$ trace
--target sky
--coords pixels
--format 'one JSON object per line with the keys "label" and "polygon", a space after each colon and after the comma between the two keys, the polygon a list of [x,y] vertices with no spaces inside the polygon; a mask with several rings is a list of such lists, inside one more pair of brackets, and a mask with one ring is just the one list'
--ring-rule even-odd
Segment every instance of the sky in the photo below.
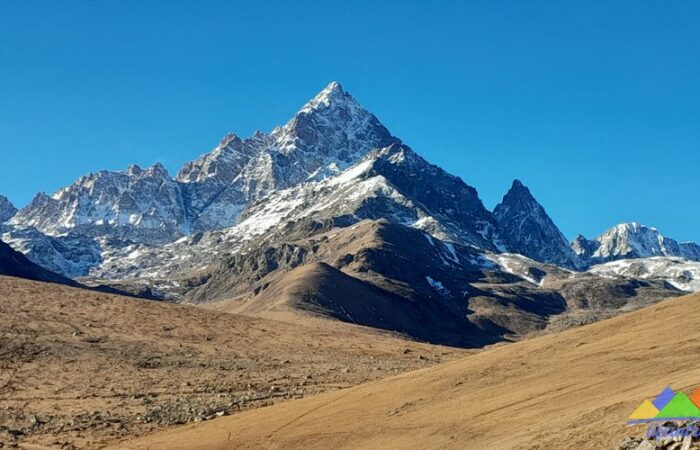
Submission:
{"label": "sky", "polygon": [[332,80],[337,80],[393,133],[420,154],[476,188],[488,209],[498,203],[515,178],[522,179],[569,239],[581,233],[591,238],[617,223],[637,220],[679,240],[700,240],[700,6],[699,0],[573,1],[303,1],[60,1],[4,0],[0,2],[0,192],[22,207],[39,191],[51,193],[84,174],[102,169],[121,170],[134,163],[145,166],[161,161],[174,175],[182,163],[212,149],[229,130],[244,137],[285,123],[307,101]]}

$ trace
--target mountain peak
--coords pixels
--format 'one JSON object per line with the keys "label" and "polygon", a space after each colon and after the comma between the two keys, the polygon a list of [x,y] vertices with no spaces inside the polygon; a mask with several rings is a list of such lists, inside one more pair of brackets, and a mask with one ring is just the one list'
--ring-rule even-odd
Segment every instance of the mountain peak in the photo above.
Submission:
{"label": "mountain peak", "polygon": [[598,264],[621,259],[643,258],[661,256],[672,256],[681,257],[693,260],[700,260],[700,245],[693,243],[680,243],[661,234],[656,228],[644,225],[637,222],[625,222],[613,226],[591,241],[586,241],[584,245],[575,241],[573,245],[576,252],[590,264]]}
{"label": "mountain peak", "polygon": [[229,132],[222,138],[219,144],[220,149],[221,148],[229,146],[232,142],[238,142],[242,140],[234,133],[233,132]]}
{"label": "mountain peak", "polygon": [[154,173],[156,173],[165,177],[169,177],[169,174],[167,170],[163,164],[159,162],[157,162],[147,169],[147,171]]}
{"label": "mountain peak", "polygon": [[355,99],[348,93],[344,89],[338,82],[332,81],[312,99],[302,107],[299,113],[310,113],[317,110],[324,109],[334,104],[350,102],[358,107],[360,106]]}
{"label": "mountain peak", "polygon": [[132,176],[136,176],[141,174],[143,170],[140,166],[136,164],[131,164],[127,169],[127,174]]}
{"label": "mountain peak", "polygon": [[[299,150],[306,154],[306,158],[317,159],[312,165],[325,165],[335,163],[346,166],[357,162],[372,150],[385,147],[398,142],[373,114],[366,110],[337,82],[331,82],[311,100],[284,126],[273,130],[272,136],[276,143],[276,147],[283,154],[288,155]],[[309,173],[318,168],[314,167]]]}
{"label": "mountain peak", "polygon": [[17,209],[7,197],[0,195],[0,223],[4,222],[8,220],[14,216],[17,211]]}
{"label": "mountain peak", "polygon": [[647,226],[634,221],[632,222],[627,222],[616,225],[614,228],[618,230],[623,230],[626,232],[631,232],[629,231],[636,232],[646,230],[653,232],[658,232],[658,230],[654,227]]}
{"label": "mountain peak", "polygon": [[519,179],[514,179],[512,183],[511,187],[504,198],[505,201],[507,197],[516,195],[519,197],[525,196],[534,199],[528,187],[523,184]]}
{"label": "mountain peak", "polygon": [[343,87],[342,87],[340,83],[336,81],[331,81],[324,89],[323,91],[344,93]]}
{"label": "mountain peak", "polygon": [[500,204],[497,205],[493,212],[494,217],[498,223],[501,235],[506,241],[509,251],[521,254],[542,262],[552,263],[571,268],[579,267],[580,261],[559,229],[524,184],[516,178]]}

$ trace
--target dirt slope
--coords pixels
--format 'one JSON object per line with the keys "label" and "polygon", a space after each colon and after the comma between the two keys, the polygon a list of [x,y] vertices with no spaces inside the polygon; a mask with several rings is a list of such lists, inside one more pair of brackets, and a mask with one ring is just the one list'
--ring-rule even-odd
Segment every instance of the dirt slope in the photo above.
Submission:
{"label": "dirt slope", "polygon": [[0,276],[0,349],[4,342],[30,342],[20,354],[8,356],[1,352],[0,369],[0,387],[7,375],[21,381],[10,394],[0,391],[0,443],[11,440],[6,429],[26,433],[21,442],[49,445],[53,448],[95,450],[103,444],[180,424],[266,405],[280,401],[341,388],[454,359],[465,351],[407,341],[388,334],[340,322],[298,321],[292,324],[189,307],[116,296],[58,285]]}
{"label": "dirt slope", "polygon": [[[340,228],[327,222],[301,221],[276,230],[251,243],[242,251],[209,268],[207,274],[197,273],[193,285],[200,284],[187,295],[189,301],[218,308],[217,301],[227,301],[230,309],[245,314],[264,316],[283,307],[295,312],[308,312],[310,307],[317,315],[386,330],[397,330],[420,340],[439,344],[473,348],[509,340],[519,340],[537,333],[556,331],[608,318],[623,312],[649,305],[681,293],[658,281],[613,279],[582,273],[572,273],[550,265],[536,263],[523,257],[498,255],[507,271],[500,270],[482,253],[472,248],[440,241],[419,230],[383,220],[371,221],[367,220]],[[523,279],[513,273],[525,274]]]}
{"label": "dirt slope", "polygon": [[431,301],[419,298],[403,297],[358,278],[349,275],[323,262],[317,262],[301,266],[288,272],[278,271],[269,277],[267,288],[257,296],[247,301],[229,301],[215,307],[231,312],[290,321],[294,317],[305,318],[311,315],[317,317],[334,318],[342,321],[405,334],[426,342],[444,342],[459,345],[482,342],[482,336],[489,334],[486,330],[467,323],[455,323],[453,314],[446,302],[436,299]]}
{"label": "dirt slope", "polygon": [[182,427],[134,441],[122,447],[132,449],[199,449],[270,448],[368,448],[567,449],[612,448],[627,434],[640,434],[643,430],[625,427],[625,419],[642,400],[654,396],[666,385],[687,391],[700,384],[700,327],[700,294],[667,301],[648,308],[584,327],[492,349],[446,364],[381,380],[346,390],[281,404],[197,425]]}

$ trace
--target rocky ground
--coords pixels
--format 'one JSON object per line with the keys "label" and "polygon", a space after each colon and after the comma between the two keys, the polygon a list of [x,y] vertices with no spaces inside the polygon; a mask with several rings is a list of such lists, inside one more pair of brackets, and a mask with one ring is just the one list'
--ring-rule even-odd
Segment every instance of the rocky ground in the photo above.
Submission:
{"label": "rocky ground", "polygon": [[451,360],[463,355],[465,351],[418,343],[358,326],[312,319],[305,322],[285,323],[196,308],[121,297],[56,285],[0,276],[0,335],[13,342],[25,343],[10,362],[20,362],[0,373],[0,387],[8,373],[16,382],[11,391],[0,395],[0,442],[6,446],[22,443],[69,449],[96,449],[124,438],[137,436],[178,424],[202,421],[286,400],[344,388],[390,375]]}
{"label": "rocky ground", "polygon": [[679,424],[671,422],[656,425],[672,431],[668,433],[662,434],[657,438],[652,438],[626,437],[615,450],[696,450],[700,449],[700,422],[692,422]]}

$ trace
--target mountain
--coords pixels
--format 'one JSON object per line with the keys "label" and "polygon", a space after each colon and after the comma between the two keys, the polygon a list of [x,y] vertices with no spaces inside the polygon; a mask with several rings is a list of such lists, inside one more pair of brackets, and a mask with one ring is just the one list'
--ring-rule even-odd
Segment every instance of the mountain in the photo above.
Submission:
{"label": "mountain", "polygon": [[81,177],[75,183],[60,190],[52,196],[40,193],[11,219],[10,224],[21,227],[33,227],[46,234],[55,236],[70,232],[93,237],[107,237],[114,243],[131,241],[152,244],[164,244],[187,233],[186,212],[182,201],[179,184],[169,176],[167,171],[160,163],[146,169],[134,166],[123,172],[102,171]]}
{"label": "mountain", "polygon": [[398,142],[373,114],[361,107],[359,103],[336,82],[332,82],[310,101],[284,126],[276,128],[268,134],[258,132],[253,137],[243,140],[233,134],[227,136],[212,152],[184,165],[176,179],[183,184],[193,232],[223,228],[235,224],[246,205],[273,191],[288,188],[307,181],[318,180],[337,173],[357,162],[371,150],[384,147]]}
{"label": "mountain", "polygon": [[305,316],[309,314],[397,332],[428,342],[471,347],[517,338],[545,330],[558,330],[616,315],[623,310],[635,309],[682,293],[665,283],[653,280],[639,281],[622,277],[618,279],[587,273],[574,273],[550,264],[539,263],[520,255],[497,254],[466,245],[441,240],[421,230],[385,219],[347,222],[351,218],[336,218],[319,222],[307,217],[274,229],[248,242],[231,256],[194,273],[191,279],[179,279],[178,283],[191,285],[183,301],[196,303],[220,302],[217,308],[236,313],[275,318],[282,313]]}
{"label": "mountain", "polygon": [[15,215],[18,209],[4,196],[0,195],[0,223],[7,221]]}
{"label": "mountain", "polygon": [[372,151],[359,162],[337,175],[318,181],[304,183],[287,189],[275,191],[246,207],[235,226],[209,233],[199,233],[162,247],[130,246],[107,256],[92,275],[102,278],[151,278],[167,291],[173,277],[187,272],[203,270],[228,255],[237,253],[248,243],[289,223],[306,219],[343,221],[349,225],[364,219],[384,219],[423,230],[440,239],[496,251],[502,248],[495,223],[489,211],[485,209],[476,191],[461,180],[430,164],[404,144],[394,144],[389,147]]}
{"label": "mountain", "polygon": [[[337,83],[331,83],[297,112],[285,125],[244,139],[228,133],[213,150],[184,165],[173,178],[160,163],[145,169],[134,165],[121,172],[102,171],[84,176],[50,196],[42,193],[0,227],[3,239],[37,264],[86,283],[104,284],[138,293],[147,288],[157,296],[176,300],[211,301],[248,293],[251,281],[232,268],[272,243],[275,250],[254,263],[289,271],[308,263],[324,263],[341,270],[334,258],[308,258],[314,244],[307,245],[303,260],[278,249],[292,239],[312,239],[319,231],[315,226],[351,229],[366,220],[387,222],[429,237],[434,242],[487,264],[453,270],[447,275],[414,272],[412,252],[389,252],[385,257],[412,277],[398,279],[387,272],[387,265],[366,268],[391,281],[383,286],[406,285],[412,299],[430,300],[437,291],[448,292],[470,310],[455,308],[450,313],[455,323],[464,325],[467,314],[473,322],[455,334],[464,340],[471,325],[492,327],[481,341],[526,333],[546,327],[549,314],[537,306],[566,303],[577,307],[605,304],[570,286],[573,281],[588,287],[606,301],[613,295],[653,299],[678,292],[663,280],[648,278],[642,284],[626,278],[607,282],[605,276],[574,274],[559,267],[578,270],[594,261],[585,252],[594,253],[602,246],[581,238],[579,247],[588,249],[577,254],[527,188],[517,180],[492,213],[485,208],[475,188],[427,161],[392,134]],[[401,249],[403,244],[386,239],[380,247]],[[696,251],[692,244],[677,244],[686,255]],[[426,260],[439,266],[450,257]],[[545,286],[554,279],[562,281],[553,290]],[[256,282],[270,274],[255,270]],[[445,331],[436,329],[433,334],[443,340]],[[605,306],[605,314],[612,314],[614,308]]]}
{"label": "mountain", "polygon": [[[75,234],[92,239],[100,248],[95,256],[92,251],[76,265],[74,254],[64,259],[53,255],[42,263],[66,275],[90,276],[109,279],[172,277],[178,273],[200,269],[216,261],[219,255],[236,251],[247,241],[275,226],[310,215],[320,218],[351,216],[355,220],[384,218],[423,229],[439,237],[492,250],[502,249],[496,224],[473,187],[426,161],[396,138],[337,83],[332,83],[306,104],[285,126],[243,140],[232,134],[225,137],[213,151],[183,166],[176,178],[170,178],[160,164],[145,170],[133,166],[124,172],[100,172],[86,176],[51,196],[40,194],[9,223],[14,227],[11,243],[21,245],[20,249],[45,248],[46,234],[55,240]],[[33,251],[38,260],[42,251]]]}
{"label": "mountain", "polygon": [[[358,102],[337,83],[333,82],[310,101],[285,125],[267,134],[259,132],[247,140],[228,134],[215,149],[196,160],[185,164],[174,179],[160,163],[144,170],[135,165],[122,172],[102,171],[84,176],[52,195],[39,194],[8,223],[20,229],[32,228],[45,235],[56,237],[71,233],[98,239],[103,260],[115,250],[135,245],[159,246],[193,234],[226,228],[238,223],[245,209],[266,195],[310,181],[317,181],[339,173],[360,160],[372,150],[398,143],[376,117],[361,107]],[[64,272],[73,276],[75,270]]]}
{"label": "mountain", "polygon": [[16,277],[32,280],[63,284],[71,286],[79,286],[74,281],[49,271],[33,263],[22,254],[14,249],[4,242],[0,241],[0,275]]}
{"label": "mountain", "polygon": [[626,259],[613,261],[591,267],[590,272],[608,277],[621,277],[631,279],[648,279],[663,280],[678,289],[689,292],[700,291],[700,262],[676,257],[650,257],[637,259]]}
{"label": "mountain", "polygon": [[680,243],[664,236],[655,228],[633,222],[616,225],[592,240],[579,235],[571,245],[580,258],[590,264],[596,264],[623,259],[645,258],[661,256],[680,257],[691,260],[700,261],[700,246],[692,242]]}
{"label": "mountain", "polygon": [[95,238],[71,231],[57,236],[51,236],[43,233],[32,227],[16,227],[0,223],[0,238],[16,250],[24,254],[28,259],[50,271],[72,278],[89,275],[90,269],[101,263],[102,259],[102,248]]}
{"label": "mountain", "polygon": [[498,225],[500,234],[510,252],[525,255],[535,260],[574,269],[581,267],[581,261],[564,236],[532,194],[529,189],[516,179],[507,193],[493,211],[493,215]]}
{"label": "mountain", "polygon": [[[186,300],[197,303],[230,299],[228,309],[232,312],[265,315],[282,305],[297,311],[306,310],[312,305],[318,314],[353,323],[401,332],[426,341],[463,346],[481,345],[497,341],[504,334],[513,332],[488,321],[487,316],[477,324],[468,320],[468,303],[461,300],[471,281],[484,280],[482,270],[498,268],[474,247],[442,242],[422,231],[384,219],[376,221],[366,220],[350,226],[337,226],[339,219],[319,223],[304,219],[250,242],[234,255],[211,267],[203,277],[207,281],[187,294]],[[542,296],[541,312],[555,311],[564,302],[555,298],[549,302]],[[364,292],[365,300],[354,299],[346,292]],[[299,288],[292,293],[287,283],[293,279]],[[544,323],[538,319],[531,329],[540,329]],[[319,279],[336,281],[318,286]],[[349,291],[338,286],[355,286],[356,291]],[[292,304],[283,305],[286,297]],[[556,305],[548,308],[547,302]]]}

